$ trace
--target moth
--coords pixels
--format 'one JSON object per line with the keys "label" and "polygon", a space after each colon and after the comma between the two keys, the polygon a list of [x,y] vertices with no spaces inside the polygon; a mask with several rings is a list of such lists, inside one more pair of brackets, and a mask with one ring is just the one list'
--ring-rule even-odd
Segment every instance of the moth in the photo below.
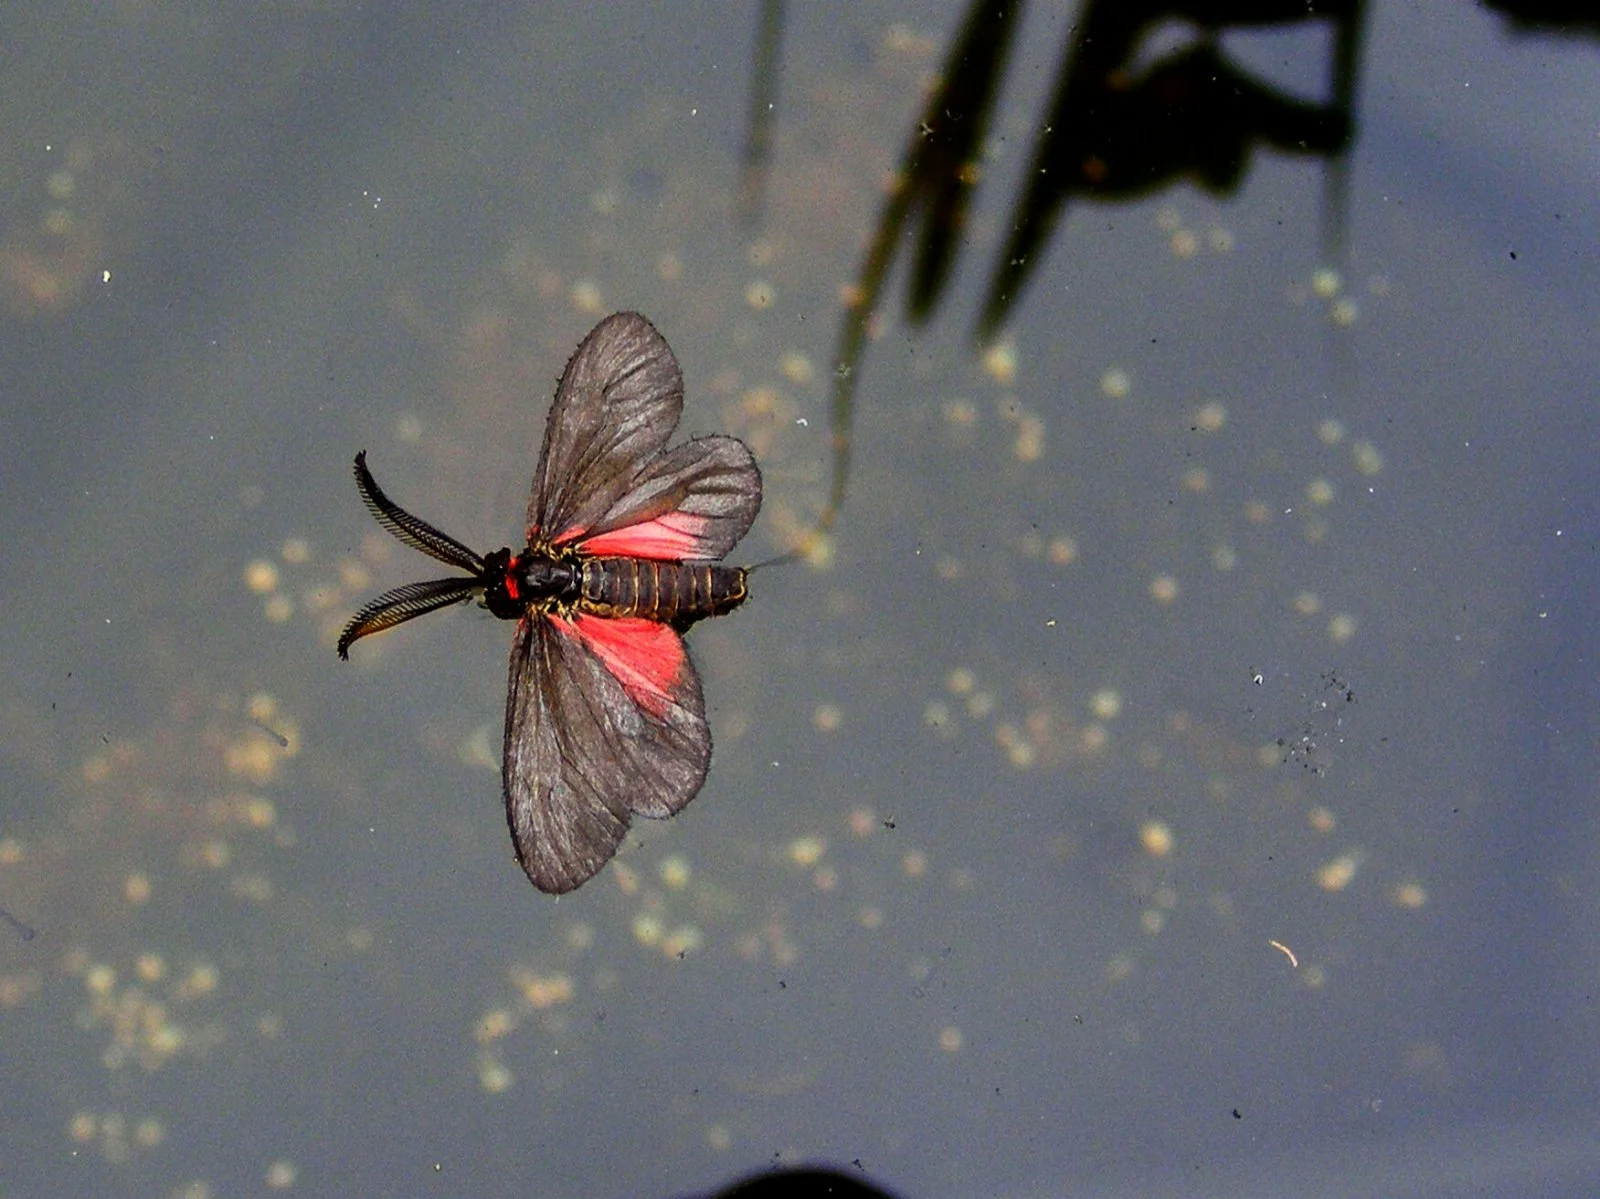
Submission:
{"label": "moth", "polygon": [[698,437],[667,448],[684,406],[681,367],[664,339],[643,315],[625,311],[605,318],[580,343],[562,374],[550,412],[527,509],[525,547],[479,554],[394,503],[375,482],[362,451],[353,462],[357,485],[367,509],[396,539],[466,574],[395,587],[362,607],[340,634],[336,651],[345,660],[354,641],[446,606],[475,599],[496,616],[516,622],[510,656],[502,771],[506,813],[517,858],[534,886],[547,894],[571,892],[598,872],[618,849],[634,816],[663,819],[681,810],[701,789],[711,762],[711,742],[700,681],[682,639],[694,622],[731,611],[747,599],[749,569],[721,562],[753,524],[762,503],[762,477],[749,447],[731,435]]}

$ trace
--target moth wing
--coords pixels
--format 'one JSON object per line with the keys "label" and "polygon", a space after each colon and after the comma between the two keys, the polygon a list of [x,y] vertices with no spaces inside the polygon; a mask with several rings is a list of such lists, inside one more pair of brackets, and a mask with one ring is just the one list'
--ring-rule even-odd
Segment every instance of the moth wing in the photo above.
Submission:
{"label": "moth wing", "polygon": [[665,447],[682,413],[683,375],[669,346],[648,320],[638,313],[624,312],[606,317],[584,338],[564,369],[549,416],[527,513],[529,540],[567,541],[592,527],[632,489],[641,469]]}
{"label": "moth wing", "polygon": [[630,489],[576,541],[585,553],[675,561],[721,559],[745,535],[758,515],[762,500],[762,477],[751,452],[742,441],[725,435],[694,439],[657,456],[634,481]]}
{"label": "moth wing", "polygon": [[503,759],[503,780],[508,822],[518,859],[535,888],[558,895],[575,889],[599,871],[620,846],[633,814],[659,819],[680,810],[700,790],[710,764],[711,744],[699,679],[677,633],[666,625],[644,620],[529,615],[519,622],[512,649]]}

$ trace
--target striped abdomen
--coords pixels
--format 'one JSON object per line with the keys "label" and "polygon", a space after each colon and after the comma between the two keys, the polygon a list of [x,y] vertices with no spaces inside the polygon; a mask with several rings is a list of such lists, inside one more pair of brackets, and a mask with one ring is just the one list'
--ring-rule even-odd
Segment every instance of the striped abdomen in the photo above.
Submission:
{"label": "striped abdomen", "polygon": [[692,622],[731,611],[747,598],[746,568],[717,563],[685,563],[627,558],[593,558],[582,561],[578,610],[600,616],[644,618],[682,627]]}

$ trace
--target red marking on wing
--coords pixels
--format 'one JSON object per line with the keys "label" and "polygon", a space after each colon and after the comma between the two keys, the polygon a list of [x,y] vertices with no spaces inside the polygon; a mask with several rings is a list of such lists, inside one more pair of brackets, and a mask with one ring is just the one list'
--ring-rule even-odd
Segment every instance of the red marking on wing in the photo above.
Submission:
{"label": "red marking on wing", "polygon": [[661,719],[679,702],[675,693],[687,676],[686,652],[680,636],[668,625],[640,618],[607,618],[578,614],[571,622],[550,613],[547,617],[562,632],[576,635],[619,681],[631,700],[653,718]]}
{"label": "red marking on wing", "polygon": [[598,556],[614,555],[665,561],[680,561],[711,557],[702,538],[713,523],[707,517],[675,510],[659,517],[599,534],[579,543],[583,553]]}

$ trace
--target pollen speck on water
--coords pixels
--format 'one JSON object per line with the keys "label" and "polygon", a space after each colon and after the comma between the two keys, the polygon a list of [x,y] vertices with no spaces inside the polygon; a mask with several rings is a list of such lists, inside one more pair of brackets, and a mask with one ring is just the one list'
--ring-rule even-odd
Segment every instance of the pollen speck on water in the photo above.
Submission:
{"label": "pollen speck on water", "polygon": [[826,851],[826,842],[823,838],[815,836],[804,836],[791,841],[785,854],[792,864],[805,868],[811,868],[817,865]]}
{"label": "pollen speck on water", "polygon": [[1311,291],[1317,298],[1326,300],[1331,299],[1341,291],[1342,281],[1338,271],[1331,268],[1321,268],[1314,273],[1311,280]]}
{"label": "pollen speck on water", "polygon": [[1399,883],[1393,888],[1392,895],[1393,902],[1398,906],[1409,909],[1419,909],[1427,903],[1427,892],[1421,884],[1413,881]]}
{"label": "pollen speck on water", "polygon": [[775,303],[777,295],[775,287],[769,282],[761,280],[756,280],[747,285],[745,293],[745,301],[749,307],[758,311],[767,309]]}
{"label": "pollen speck on water", "polygon": [[124,883],[124,896],[129,903],[135,905],[141,905],[148,901],[152,893],[152,885],[150,879],[145,874],[136,872],[127,876]]}
{"label": "pollen speck on water", "polygon": [[577,311],[586,315],[595,316],[601,315],[606,309],[600,287],[594,280],[576,280],[572,285],[570,293],[570,301]]}
{"label": "pollen speck on water", "polygon": [[1351,851],[1337,857],[1322,866],[1317,872],[1317,883],[1324,891],[1337,892],[1345,890],[1354,880],[1359,870],[1361,854]]}
{"label": "pollen speck on water", "polygon": [[1047,559],[1052,565],[1065,566],[1075,563],[1078,558],[1078,547],[1075,539],[1069,536],[1059,536],[1052,539],[1048,544],[1046,552]]}
{"label": "pollen speck on water", "polygon": [[815,376],[814,365],[808,356],[798,351],[791,350],[784,353],[780,361],[780,372],[786,380],[797,385],[809,384]]}
{"label": "pollen speck on water", "polygon": [[1096,718],[1103,720],[1115,719],[1121,713],[1123,701],[1120,690],[1113,688],[1105,688],[1094,693],[1090,700],[1090,709]]}
{"label": "pollen speck on water", "polygon": [[672,854],[662,860],[658,868],[658,873],[663,885],[669,890],[680,891],[686,888],[691,878],[691,868],[687,858],[680,854]]}
{"label": "pollen speck on water", "polygon": [[267,1170],[264,1181],[268,1188],[275,1190],[289,1189],[295,1185],[298,1175],[297,1167],[288,1160],[280,1159],[270,1164]]}
{"label": "pollen speck on water", "polygon": [[257,559],[248,564],[244,572],[244,581],[248,590],[257,595],[268,595],[276,591],[279,583],[279,574],[277,566],[269,561]]}
{"label": "pollen speck on water", "polygon": [[978,407],[970,400],[963,398],[955,398],[944,401],[941,410],[942,418],[946,424],[957,430],[964,431],[970,430],[977,425],[979,414]]}
{"label": "pollen speck on water", "polygon": [[1168,856],[1172,851],[1174,843],[1174,837],[1170,826],[1160,820],[1148,820],[1141,825],[1139,832],[1140,845],[1149,856],[1160,858]]}
{"label": "pollen speck on water", "polygon": [[660,918],[651,913],[639,913],[633,918],[632,929],[635,940],[641,945],[652,947],[658,946],[664,933]]}
{"label": "pollen speck on water", "polygon": [[1018,357],[1015,343],[1008,338],[989,346],[983,353],[982,364],[989,376],[1002,386],[1010,386],[1014,384],[1017,375]]}
{"label": "pollen speck on water", "polygon": [[1017,434],[1013,448],[1014,455],[1019,462],[1036,462],[1043,456],[1045,439],[1045,427],[1041,418],[1031,414],[1025,414],[1019,419]]}
{"label": "pollen speck on water", "polygon": [[1149,586],[1150,595],[1160,604],[1169,605],[1175,602],[1179,593],[1179,587],[1176,579],[1169,575],[1161,575],[1152,580]]}
{"label": "pollen speck on water", "polygon": [[1367,441],[1358,441],[1351,447],[1352,459],[1358,472],[1367,476],[1377,475],[1382,469],[1382,455],[1373,444]]}

